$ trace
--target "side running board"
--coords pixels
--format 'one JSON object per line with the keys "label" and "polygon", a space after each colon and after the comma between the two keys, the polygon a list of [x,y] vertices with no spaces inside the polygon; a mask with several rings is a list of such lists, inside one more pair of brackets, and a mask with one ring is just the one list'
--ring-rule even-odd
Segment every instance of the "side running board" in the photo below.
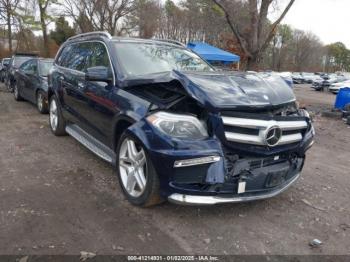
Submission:
{"label": "side running board", "polygon": [[71,124],[66,126],[66,132],[77,140],[83,145],[98,156],[104,160],[114,165],[116,164],[116,154],[109,148],[100,142],[82,129],[78,126],[74,124]]}

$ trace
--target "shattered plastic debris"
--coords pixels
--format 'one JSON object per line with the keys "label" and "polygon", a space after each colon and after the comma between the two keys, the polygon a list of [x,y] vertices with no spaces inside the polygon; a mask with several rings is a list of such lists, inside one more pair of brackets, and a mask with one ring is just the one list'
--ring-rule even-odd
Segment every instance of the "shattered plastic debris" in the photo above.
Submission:
{"label": "shattered plastic debris", "polygon": [[318,239],[314,239],[308,244],[312,247],[317,247],[323,244],[322,241],[321,241]]}
{"label": "shattered plastic debris", "polygon": [[95,253],[91,252],[81,251],[80,254],[81,255],[80,258],[81,261],[87,261],[85,260],[93,258],[97,255]]}

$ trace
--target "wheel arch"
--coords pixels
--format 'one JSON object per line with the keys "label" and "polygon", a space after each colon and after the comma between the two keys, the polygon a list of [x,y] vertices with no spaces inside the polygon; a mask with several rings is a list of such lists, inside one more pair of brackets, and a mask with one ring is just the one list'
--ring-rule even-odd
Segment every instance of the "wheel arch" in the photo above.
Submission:
{"label": "wheel arch", "polygon": [[118,117],[113,126],[113,128],[112,135],[113,133],[112,140],[112,144],[114,151],[116,150],[119,140],[124,131],[134,124],[135,122],[136,124],[136,120],[131,117],[126,115],[123,115]]}

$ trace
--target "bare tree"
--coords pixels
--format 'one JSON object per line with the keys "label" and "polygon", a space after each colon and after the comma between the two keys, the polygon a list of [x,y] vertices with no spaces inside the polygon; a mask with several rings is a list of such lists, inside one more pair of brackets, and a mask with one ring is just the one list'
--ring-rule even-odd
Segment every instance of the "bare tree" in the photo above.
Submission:
{"label": "bare tree", "polygon": [[217,4],[224,13],[228,24],[247,59],[247,69],[256,68],[263,53],[269,45],[276,31],[277,27],[291,8],[295,1],[296,0],[290,0],[276,21],[269,25],[267,16],[269,9],[273,2],[273,0],[247,0],[247,6],[249,17],[248,29],[247,32],[243,32],[242,28],[239,27],[239,22],[236,17],[232,16],[228,7],[229,4],[227,0],[213,0],[215,4]]}
{"label": "bare tree", "polygon": [[9,51],[12,52],[13,50],[12,42],[13,36],[12,28],[15,20],[16,10],[19,4],[20,0],[0,0],[0,10],[1,10],[0,14],[1,18],[5,20],[6,22],[8,38],[9,47]]}
{"label": "bare tree", "polygon": [[43,37],[45,52],[44,52],[46,57],[49,57],[50,48],[49,45],[49,40],[47,28],[48,25],[51,21],[52,20],[48,13],[48,9],[50,5],[55,4],[59,1],[56,0],[36,0],[39,11],[40,19],[40,24],[43,36]]}
{"label": "bare tree", "polygon": [[86,24],[89,31],[90,29],[97,30],[107,31],[113,35],[119,35],[123,32],[124,28],[122,27],[118,27],[121,23],[123,18],[129,14],[134,10],[135,6],[135,0],[64,0],[64,9],[63,14],[72,18],[82,32],[86,31]]}

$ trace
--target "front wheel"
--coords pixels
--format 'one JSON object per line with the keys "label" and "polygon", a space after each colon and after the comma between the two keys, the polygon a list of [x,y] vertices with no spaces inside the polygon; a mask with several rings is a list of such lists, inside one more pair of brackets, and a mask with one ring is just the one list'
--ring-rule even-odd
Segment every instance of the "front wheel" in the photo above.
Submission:
{"label": "front wheel", "polygon": [[155,205],[160,203],[163,201],[160,196],[159,191],[159,179],[151,161],[148,156],[145,149],[139,141],[128,134],[124,133],[119,140],[117,148],[117,171],[120,184],[124,194],[128,200],[130,202],[135,205],[146,207]]}
{"label": "front wheel", "polygon": [[56,136],[61,136],[66,135],[65,129],[66,125],[65,121],[62,114],[61,109],[59,105],[58,101],[55,95],[54,95],[50,98],[50,102],[49,119],[50,125],[52,133]]}

